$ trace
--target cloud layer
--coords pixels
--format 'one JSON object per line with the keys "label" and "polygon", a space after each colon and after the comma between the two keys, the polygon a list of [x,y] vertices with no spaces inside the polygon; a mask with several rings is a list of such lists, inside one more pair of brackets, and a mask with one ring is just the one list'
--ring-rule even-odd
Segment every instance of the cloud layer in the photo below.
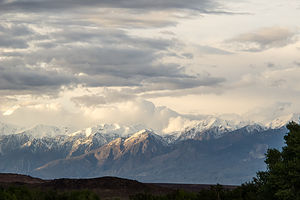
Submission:
{"label": "cloud layer", "polygon": [[38,11],[43,11],[62,10],[78,8],[82,9],[83,8],[97,7],[112,8],[140,9],[154,10],[171,9],[187,9],[198,10],[203,12],[207,12],[215,9],[218,5],[217,1],[209,0],[188,0],[184,1],[176,0],[156,0],[152,1],[140,0],[124,0],[120,1],[100,0],[91,0],[85,1],[75,0],[63,0],[59,1],[55,0],[51,1],[44,0],[38,1],[25,1],[15,0],[13,1],[0,1],[1,12],[2,11],[18,10],[31,12]]}
{"label": "cloud layer", "polygon": [[[44,93],[59,92],[62,87],[72,87],[80,85],[88,87],[123,87],[128,86],[140,88],[140,91],[172,90],[197,87],[205,85],[215,85],[221,83],[224,79],[216,77],[194,75],[186,73],[184,66],[176,63],[161,61],[170,56],[169,52],[174,50],[179,46],[178,40],[162,38],[151,38],[136,36],[132,36],[124,30],[96,27],[88,24],[84,25],[78,24],[68,24],[60,25],[55,22],[55,25],[47,24],[43,27],[26,23],[18,25],[14,23],[7,23],[0,27],[0,33],[4,39],[7,35],[8,40],[1,42],[2,48],[2,61],[0,64],[0,69],[1,73],[0,78],[1,85],[0,90],[6,90],[15,91],[19,93]],[[171,55],[171,57],[177,57],[177,55]],[[45,29],[51,30],[46,32]]]}
{"label": "cloud layer", "polygon": [[[297,0],[292,0],[287,4],[281,0],[276,0],[271,4],[256,0],[246,1],[191,0],[184,1],[174,0],[89,0],[85,1],[72,0],[0,0],[0,109],[2,120],[21,123],[24,118],[27,124],[44,121],[51,124],[75,122],[81,126],[100,122],[143,123],[161,130],[166,129],[173,130],[191,122],[177,113],[194,114],[215,114],[231,112],[240,114],[263,104],[277,105],[277,101],[291,104],[291,108],[297,108],[299,96],[299,27],[298,23],[299,13],[293,8],[298,4]],[[172,117],[174,125],[167,125]]]}
{"label": "cloud layer", "polygon": [[270,27],[262,28],[252,32],[241,34],[234,38],[228,41],[231,42],[235,42],[239,49],[244,51],[257,52],[272,48],[284,47],[285,46],[289,44],[293,43],[297,41],[296,36],[298,34],[297,32],[284,27],[280,27],[274,26],[275,27]]}

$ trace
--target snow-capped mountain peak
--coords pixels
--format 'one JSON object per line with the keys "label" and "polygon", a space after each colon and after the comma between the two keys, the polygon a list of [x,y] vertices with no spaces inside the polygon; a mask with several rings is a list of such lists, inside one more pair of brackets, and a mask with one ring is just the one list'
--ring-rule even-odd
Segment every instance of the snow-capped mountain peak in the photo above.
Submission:
{"label": "snow-capped mountain peak", "polygon": [[245,130],[249,133],[256,131],[259,131],[257,132],[262,131],[268,129],[268,127],[263,126],[259,124],[255,123],[256,124],[252,124],[245,126]]}
{"label": "snow-capped mountain peak", "polygon": [[151,130],[146,129],[142,129],[144,130],[139,131],[127,138],[124,142],[124,144],[130,144],[137,143],[142,141],[146,141],[144,140],[151,138],[155,140],[160,141],[164,143],[165,143],[163,138],[160,136],[156,134]]}
{"label": "snow-capped mountain peak", "polygon": [[31,136],[35,138],[51,137],[55,137],[60,135],[64,135],[66,134],[65,131],[67,131],[63,128],[60,128],[53,126],[39,124],[33,127],[22,132],[23,133]]}
{"label": "snow-capped mountain peak", "polygon": [[224,133],[238,129],[243,127],[249,123],[241,121],[227,120],[216,117],[209,117],[207,118],[202,120],[196,121],[198,122],[194,125],[186,127],[184,131],[182,131],[178,138],[178,140],[196,139],[201,140],[205,139],[218,138],[222,137]]}
{"label": "snow-capped mountain peak", "polygon": [[108,137],[126,137],[140,130],[138,126],[122,126],[118,124],[101,124],[91,127],[69,134],[69,136],[73,136],[80,135],[87,137],[91,137],[91,136],[96,134],[97,133],[101,133],[103,136]]}
{"label": "snow-capped mountain peak", "polygon": [[22,131],[24,128],[14,125],[10,124],[5,124],[7,123],[0,122],[0,135],[8,135],[15,134]]}
{"label": "snow-capped mountain peak", "polygon": [[300,114],[296,114],[295,113],[291,114],[285,115],[278,117],[270,122],[266,124],[266,127],[273,128],[271,129],[279,128],[284,126],[290,122],[293,121],[299,123],[300,121]]}

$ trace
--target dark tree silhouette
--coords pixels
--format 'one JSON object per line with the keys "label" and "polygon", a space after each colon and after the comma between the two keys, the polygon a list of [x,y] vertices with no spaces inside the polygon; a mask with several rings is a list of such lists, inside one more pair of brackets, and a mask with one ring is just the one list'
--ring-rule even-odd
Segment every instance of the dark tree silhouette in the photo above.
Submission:
{"label": "dark tree silhouette", "polygon": [[284,137],[286,145],[283,147],[281,152],[275,149],[269,149],[266,155],[267,156],[266,160],[267,168],[267,172],[259,172],[257,178],[254,180],[258,187],[259,193],[260,198],[267,200],[300,200],[300,125],[294,122],[290,122],[287,126],[289,133]]}

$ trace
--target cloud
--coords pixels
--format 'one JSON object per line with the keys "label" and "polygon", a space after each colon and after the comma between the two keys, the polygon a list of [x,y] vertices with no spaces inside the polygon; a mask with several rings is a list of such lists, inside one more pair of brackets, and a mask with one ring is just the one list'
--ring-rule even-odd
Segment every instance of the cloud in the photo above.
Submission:
{"label": "cloud", "polygon": [[0,96],[0,112],[3,113],[7,112],[10,108],[17,107],[18,105],[18,100],[16,98],[12,97]]}
{"label": "cloud", "polygon": [[44,20],[58,21],[60,20],[62,24],[67,22],[70,23],[97,24],[101,26],[110,27],[119,27],[127,29],[132,28],[141,28],[160,27],[173,26],[177,24],[179,19],[192,17],[201,14],[234,14],[231,12],[226,10],[225,6],[221,4],[219,0],[188,0],[184,1],[176,0],[156,0],[152,1],[138,0],[118,0],[114,1],[106,0],[90,0],[86,1],[74,0],[55,0],[51,1],[45,0],[38,0],[40,1],[31,0],[27,1],[18,0],[4,1],[0,2],[0,13],[3,15],[10,15],[5,17],[5,19],[12,19],[17,17],[16,13],[22,13],[20,21],[25,19],[24,15],[31,15],[31,20],[36,21],[38,24],[40,19]]}
{"label": "cloud", "polygon": [[[6,29],[6,32],[11,32],[13,38],[22,35],[30,36],[32,46],[24,51],[19,50],[9,51],[3,50],[2,59],[0,66],[0,90],[19,93],[28,93],[41,94],[58,93],[62,87],[75,87],[80,85],[87,87],[125,87],[125,86],[136,87],[132,91],[131,95],[135,95],[133,91],[139,93],[150,91],[165,90],[174,90],[217,85],[225,81],[223,78],[210,76],[206,74],[196,75],[186,74],[185,67],[178,64],[164,62],[163,59],[170,56],[169,52],[178,49],[179,42],[175,39],[155,38],[133,36],[123,30],[96,27],[87,25],[85,26],[76,26],[72,25],[65,25],[63,30],[61,26],[50,28],[47,33],[33,25],[24,25],[10,29]],[[14,27],[13,23],[8,23],[8,27]],[[179,52],[179,54],[184,54],[184,52]],[[178,59],[183,59],[179,55]]]}
{"label": "cloud", "polygon": [[[104,105],[132,101],[136,99],[161,97],[168,96],[183,96],[193,94],[215,93],[219,92],[217,88],[221,84],[226,80],[222,78],[211,77],[208,75],[203,76],[197,75],[196,76],[176,77],[154,77],[143,80],[141,80],[139,85],[131,85],[135,87],[122,87],[118,89],[113,89],[106,88],[100,93],[96,93],[90,92],[86,95],[72,97],[71,99],[77,106],[86,107],[98,107]],[[103,77],[100,79],[103,80]]]}
{"label": "cloud", "polygon": [[246,113],[245,114],[245,118],[254,120],[255,121],[265,123],[275,119],[279,117],[293,113],[295,113],[296,112],[292,110],[295,106],[290,102],[276,102],[271,104],[270,104],[267,106],[262,107],[258,107]]}
{"label": "cloud", "polygon": [[226,80],[223,78],[215,77],[211,77],[208,75],[200,76],[194,75],[196,76],[190,76],[174,78],[170,77],[160,77],[148,79],[143,82],[144,87],[140,88],[145,91],[166,90],[172,90],[185,89],[194,88],[202,86],[215,86],[219,84],[224,82]]}
{"label": "cloud", "polygon": [[266,50],[272,48],[278,48],[286,46],[297,41],[296,37],[297,33],[297,32],[294,31],[284,27],[280,27],[274,26],[275,27],[270,27],[262,28],[252,32],[241,34],[227,41],[227,43],[231,43],[232,45],[237,47],[238,50],[253,52],[258,52]]}
{"label": "cloud", "polygon": [[294,64],[299,67],[300,67],[300,62],[296,61],[295,60]]}
{"label": "cloud", "polygon": [[109,106],[94,108],[85,108],[85,115],[95,121],[103,123],[113,123],[117,122],[121,124],[127,125],[140,124],[144,125],[148,128],[150,128],[160,132],[164,128],[168,125],[170,118],[178,116],[179,114],[165,107],[156,106],[151,102],[140,99],[136,99],[138,100],[123,102],[124,103],[119,103]]}
{"label": "cloud", "polygon": [[[175,39],[176,35],[161,36],[161,34],[148,36],[133,35],[128,29],[139,27],[143,28],[162,27],[176,24],[178,18],[185,18],[197,13],[217,13],[220,5],[217,1],[207,0],[188,0],[184,2],[177,0],[157,0],[153,1],[127,0],[122,1],[94,0],[82,1],[76,0],[48,1],[44,0],[36,1],[25,1],[15,0],[13,1],[0,1],[0,50],[1,54],[0,75],[0,93],[5,94],[28,94],[53,95],[58,94],[61,89],[67,87],[132,87],[132,95],[154,91],[187,89],[196,87],[218,85],[225,81],[222,77],[188,74],[184,65],[177,60],[191,58],[192,54],[185,52],[182,43]],[[176,58],[176,62],[166,62],[170,58]],[[107,102],[106,96],[104,100],[97,97],[99,102]]]}
{"label": "cloud", "polygon": [[1,120],[9,123],[13,122],[22,126],[30,126],[42,123],[43,124],[62,126],[70,126],[76,128],[84,128],[103,123],[117,123],[123,125],[143,125],[147,128],[150,128],[160,132],[164,128],[168,125],[170,118],[178,116],[179,114],[165,107],[156,106],[151,102],[140,99],[136,99],[136,100],[118,103],[111,105],[95,107],[84,107],[79,108],[75,111],[65,110],[61,104],[48,102],[31,104],[32,105],[21,105],[8,115],[0,115]]}
{"label": "cloud", "polygon": [[14,110],[10,115],[4,115],[0,116],[0,120],[9,123],[17,124],[24,127],[30,127],[39,124],[44,124],[58,126],[66,126],[74,128],[79,129],[87,127],[91,125],[90,118],[85,117],[82,112],[71,112],[62,108],[58,105],[54,103],[55,104],[44,104],[40,103],[35,105],[27,106],[23,105]]}
{"label": "cloud", "polygon": [[267,62],[269,63],[266,63],[267,67],[271,68],[275,67],[275,64],[271,62]]}
{"label": "cloud", "polygon": [[264,75],[265,79],[270,81],[272,86],[274,86],[279,87],[288,91],[293,91],[297,93],[300,91],[299,82],[299,75],[300,71],[299,67],[292,67],[288,68],[280,69],[264,73]]}
{"label": "cloud", "polygon": [[[170,13],[161,11],[146,12],[142,13],[134,12],[129,12],[128,10],[120,9],[108,9],[99,11],[93,14],[89,13],[87,17],[90,22],[103,26],[118,28],[131,29],[137,28],[142,29],[157,28],[161,28],[173,26],[177,25],[178,21],[176,16]],[[115,13],[112,16],[111,13]],[[98,17],[100,16],[106,16],[104,17]]]}
{"label": "cloud", "polygon": [[299,79],[300,68],[296,66],[289,67],[270,67],[263,70],[255,71],[245,74],[236,82],[234,87],[251,88],[255,88],[257,92],[264,89],[267,91],[263,91],[266,95],[266,92],[272,92],[273,95],[277,94],[281,94],[283,96],[289,93],[295,95],[300,91],[300,87],[298,87]]}
{"label": "cloud", "polygon": [[137,95],[128,93],[123,93],[125,92],[109,89],[105,89],[101,94],[95,95],[96,94],[90,95],[85,95],[73,97],[70,99],[77,105],[83,107],[98,107],[104,104],[110,104],[133,100],[137,98]]}
{"label": "cloud", "polygon": [[163,129],[162,132],[167,133],[179,132],[183,131],[188,127],[192,127],[198,124],[196,123],[199,123],[199,120],[192,120],[186,117],[180,116],[176,116],[178,117],[173,117],[169,119],[169,122],[166,128]]}
{"label": "cloud", "polygon": [[[122,87],[119,89],[110,89],[106,88],[100,93],[93,93],[86,95],[72,97],[71,99],[76,105],[80,106],[95,107],[100,106],[106,104],[111,104],[115,103],[131,101],[138,98],[151,98],[167,96],[183,96],[191,94],[216,93],[218,90],[214,87],[217,87],[225,81],[225,79],[221,78],[210,77],[209,75],[203,77],[199,76],[173,77],[154,77],[142,80],[133,87]],[[103,80],[103,76],[101,79]]]}
{"label": "cloud", "polygon": [[58,92],[61,86],[70,85],[73,81],[72,77],[66,74],[59,73],[55,71],[50,71],[39,69],[32,69],[24,67],[10,66],[4,67],[0,65],[0,90],[9,92],[14,91],[17,93],[40,93],[45,94],[54,92]]}
{"label": "cloud", "polygon": [[7,24],[0,24],[0,47],[4,48],[21,49],[25,49],[29,46],[28,43],[32,38],[31,39],[31,34],[33,34],[32,30],[26,26],[25,25]]}
{"label": "cloud", "polygon": [[4,112],[3,113],[4,116],[7,116],[12,114],[14,114],[12,113],[20,107],[17,105],[15,106],[14,106]]}
{"label": "cloud", "polygon": [[[5,122],[18,124],[21,126],[32,126],[40,123],[45,124],[59,126],[70,126],[74,128],[84,128],[103,123],[117,123],[123,125],[142,125],[146,128],[150,128],[160,132],[168,126],[171,118],[175,118],[181,115],[165,106],[157,106],[150,102],[126,93],[116,92],[116,90],[109,89],[105,89],[100,95],[87,95],[77,96],[65,102],[69,107],[64,106],[62,102],[55,99],[46,99],[40,98],[33,100],[28,96],[27,99],[19,100],[11,98],[7,98],[1,97],[0,100],[1,105],[0,110],[1,111],[0,120]],[[74,103],[77,104],[76,109],[69,108]],[[73,95],[76,93],[72,92],[70,93]],[[127,102],[123,100],[127,98]],[[5,102],[5,108],[3,106]]]}
{"label": "cloud", "polygon": [[108,8],[114,8],[137,9],[157,10],[172,9],[185,9],[198,10],[204,12],[208,12],[215,9],[219,7],[218,1],[208,0],[188,0],[184,1],[176,0],[156,0],[152,1],[138,0],[124,0],[120,1],[100,0],[90,0],[86,1],[74,0],[63,0],[59,1],[57,0],[49,1],[45,0],[35,1],[23,1],[18,0],[14,1],[1,1],[0,4],[1,11],[14,10],[18,10],[32,12],[36,12],[54,10],[62,10],[78,8],[82,9],[89,8],[97,7]]}
{"label": "cloud", "polygon": [[176,40],[174,39],[151,38],[149,37],[145,38],[137,36],[133,36],[129,35],[126,31],[118,29],[112,28],[102,28],[93,26],[85,25],[80,25],[76,26],[72,25],[67,25],[63,24],[62,26],[57,26],[60,30],[50,33],[49,35],[56,43],[63,44],[68,44],[76,42],[84,43],[88,44],[93,43],[98,43],[102,45],[110,45],[114,44],[121,47],[136,47],[150,49],[161,50],[165,50],[171,47],[176,44]]}
{"label": "cloud", "polygon": [[232,54],[231,52],[227,51],[217,48],[209,46],[198,46],[198,50],[202,53],[207,54],[224,55],[228,55]]}

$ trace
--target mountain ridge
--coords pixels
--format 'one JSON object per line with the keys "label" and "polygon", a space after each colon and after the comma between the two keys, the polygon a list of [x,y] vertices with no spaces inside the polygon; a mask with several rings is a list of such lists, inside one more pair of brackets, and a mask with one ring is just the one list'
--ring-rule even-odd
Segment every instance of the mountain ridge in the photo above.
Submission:
{"label": "mountain ridge", "polygon": [[[116,176],[150,182],[154,182],[213,183],[219,182],[227,184],[238,184],[245,181],[249,181],[256,171],[264,169],[264,154],[268,148],[281,148],[283,144],[283,136],[287,131],[285,127],[272,129],[255,123],[240,127],[230,128],[226,121],[211,120],[212,123],[203,124],[209,129],[201,127],[192,128],[176,136],[168,135],[158,135],[154,130],[143,129],[131,134],[112,133],[116,128],[118,131],[126,129],[116,125],[102,125],[65,135],[60,135],[49,137],[36,137],[25,131],[18,134],[0,135],[0,172],[24,173],[44,178],[79,177]],[[107,131],[102,129],[108,127]]]}
{"label": "mountain ridge", "polygon": [[133,134],[146,129],[155,133],[163,137],[173,136],[177,139],[181,136],[181,140],[188,139],[192,139],[196,136],[191,135],[186,137],[183,136],[183,134],[189,131],[194,133],[205,132],[205,131],[215,129],[213,136],[215,138],[222,137],[222,133],[233,131],[249,125],[256,125],[264,128],[265,129],[275,129],[280,128],[284,126],[291,121],[300,122],[300,114],[292,113],[287,115],[283,115],[263,123],[259,122],[238,120],[237,119],[233,120],[215,116],[208,116],[205,118],[197,120],[193,120],[192,125],[186,125],[184,129],[180,131],[166,132],[154,131],[148,128],[141,124],[128,126],[122,125],[116,123],[112,124],[100,124],[79,130],[74,131],[74,129],[69,127],[58,127],[50,125],[39,124],[29,128],[21,127],[11,124],[7,124],[0,121],[0,135],[22,134],[26,134],[36,138],[63,136],[76,137],[80,138],[85,137],[85,138],[92,137],[98,133],[99,133],[109,142],[117,138],[122,137],[127,138]]}

